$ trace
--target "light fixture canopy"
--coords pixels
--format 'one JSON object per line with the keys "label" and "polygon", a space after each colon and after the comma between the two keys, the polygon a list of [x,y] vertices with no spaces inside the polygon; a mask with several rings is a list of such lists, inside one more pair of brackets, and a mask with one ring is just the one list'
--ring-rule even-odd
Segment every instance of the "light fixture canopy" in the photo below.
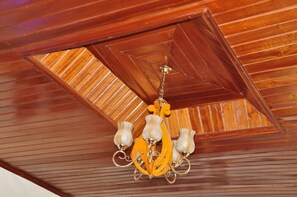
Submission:
{"label": "light fixture canopy", "polygon": [[[140,179],[143,175],[147,175],[150,179],[154,177],[164,176],[168,183],[172,184],[176,181],[177,175],[185,175],[190,171],[191,167],[190,161],[187,157],[194,152],[195,148],[194,137],[195,133],[192,129],[180,128],[180,135],[178,139],[172,141],[169,132],[168,132],[164,122],[164,118],[170,116],[170,104],[166,102],[163,97],[164,96],[165,80],[166,75],[172,71],[170,67],[164,64],[160,69],[162,76],[159,93],[159,98],[155,100],[154,105],[148,105],[148,111],[152,114],[145,116],[146,123],[141,136],[134,140],[134,145],[129,157],[126,153],[125,150],[132,145],[133,141],[132,131],[133,127],[132,123],[125,121],[118,123],[118,130],[114,138],[114,142],[118,149],[114,154],[112,159],[114,164],[119,167],[127,167],[134,164],[135,168],[134,173],[134,179],[136,180]],[[184,171],[180,171],[180,169],[184,169]],[[122,165],[123,160],[125,164]]]}

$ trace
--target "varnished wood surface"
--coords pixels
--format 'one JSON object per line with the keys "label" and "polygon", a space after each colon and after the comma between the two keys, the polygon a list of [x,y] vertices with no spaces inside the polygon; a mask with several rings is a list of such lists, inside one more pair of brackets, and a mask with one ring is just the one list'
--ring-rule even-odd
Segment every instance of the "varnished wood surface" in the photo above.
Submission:
{"label": "varnished wood surface", "polygon": [[[185,19],[205,7],[209,8],[225,37],[256,86],[261,95],[286,131],[282,133],[238,139],[198,142],[196,152],[191,158],[193,162],[193,172],[181,179],[174,186],[166,185],[165,180],[133,182],[131,174],[132,169],[123,170],[113,167],[110,158],[114,148],[111,141],[99,143],[105,152],[96,153],[98,144],[87,142],[66,145],[53,143],[47,150],[52,153],[43,154],[42,150],[48,135],[60,135],[61,130],[67,133],[60,139],[65,142],[70,135],[75,139],[75,128],[67,132],[67,127],[78,121],[59,121],[46,129],[33,129],[37,124],[28,124],[25,136],[11,131],[2,133],[7,139],[5,146],[10,148],[1,152],[0,157],[3,158],[2,154],[16,153],[23,149],[27,151],[11,157],[9,163],[62,190],[75,196],[141,196],[145,195],[170,196],[296,196],[296,128],[296,101],[295,97],[296,87],[295,67],[296,63],[296,0],[244,0],[232,1],[210,0],[199,1],[193,0],[173,1],[169,0],[145,1],[136,0],[124,1],[69,1],[54,2],[50,0],[42,1],[0,1],[0,56],[1,74],[19,68],[19,79],[5,84],[2,88],[4,92],[17,82],[23,81],[21,71],[26,69],[27,62],[19,59],[22,55],[56,51],[122,36],[130,32],[136,32],[140,29],[149,29],[157,26],[173,12],[177,10],[180,15],[177,19]],[[13,94],[8,93],[2,95],[6,104],[17,102],[24,103],[17,108],[9,107],[1,108],[6,115],[1,117],[5,121],[10,117],[6,114],[19,110],[23,110],[32,115],[37,105],[27,105],[28,100],[21,101]],[[46,105],[53,106],[65,101],[59,96],[60,100],[42,101],[38,102],[38,106]],[[24,116],[21,112],[11,116],[7,124],[14,124],[17,117]],[[24,78],[25,83],[18,83],[17,87],[21,88],[32,83],[32,79]],[[49,112],[40,107],[37,112],[39,120],[43,118],[42,114]],[[50,107],[50,113],[59,114],[60,107]],[[23,136],[25,141],[14,147],[14,139],[22,141]],[[39,77],[40,91],[44,81]],[[18,130],[23,128],[14,126],[10,129]],[[68,109],[77,109],[70,103]],[[65,127],[59,127],[58,124],[69,124]],[[82,125],[79,127],[88,127],[92,124]],[[74,147],[86,150],[73,150]],[[30,87],[25,91],[33,91]],[[51,85],[44,87],[50,89]],[[31,97],[36,99],[37,95]]]}
{"label": "varnished wood surface", "polygon": [[[147,103],[152,103],[157,98],[161,79],[161,73],[158,68],[163,65],[168,65],[174,70],[166,76],[165,99],[171,104],[172,108],[183,108],[208,103],[241,98],[244,96],[242,92],[249,92],[248,88],[240,76],[232,62],[231,57],[232,55],[222,47],[225,43],[221,42],[222,38],[213,30],[218,27],[213,21],[209,20],[210,15],[209,11],[203,10],[193,19],[171,24],[164,21],[161,27],[143,33],[139,32],[136,34],[111,41],[95,44],[88,47],[90,51],[108,67],[143,100]],[[255,98],[250,98],[253,103],[257,103]],[[255,105],[261,110],[261,106]]]}
{"label": "varnished wood surface", "polygon": [[134,124],[134,128],[137,129],[143,125],[144,125],[144,118],[147,114],[147,105],[103,64],[89,51],[83,47],[81,48],[36,56],[35,57],[41,64],[41,66],[51,72],[72,88],[82,98],[90,102],[90,104],[103,113],[105,117],[110,118],[115,124],[119,121],[128,121]]}
{"label": "varnished wood surface", "polygon": [[[113,122],[128,121],[134,123],[134,131],[136,136],[140,134],[145,123],[145,116],[148,115],[147,109],[147,105],[119,79],[86,48],[78,48],[69,50],[40,55],[34,57],[40,62],[40,68],[45,69],[62,81],[61,82],[72,88],[75,94],[80,95],[81,98],[87,100],[97,111],[101,111],[104,117],[109,117]],[[173,137],[178,137],[179,133],[179,128],[191,128],[196,131],[197,135],[204,137],[203,135],[213,136],[217,138],[230,135],[224,132],[239,131],[249,129],[253,133],[253,129],[261,127],[270,127],[271,124],[264,115],[257,110],[245,99],[234,100],[188,108],[173,110],[171,116],[166,119],[166,124]],[[257,134],[263,134],[261,131]]]}
{"label": "varnished wood surface", "polygon": [[[116,130],[115,126],[110,123],[103,118],[88,109],[80,103],[70,94],[55,82],[51,80],[29,62],[23,59],[3,63],[0,68],[0,144],[1,154],[0,166],[20,175],[41,186],[61,196],[71,196],[61,191],[61,188],[57,187],[51,183],[44,183],[42,177],[33,173],[32,168],[24,169],[24,164],[36,164],[35,168],[39,168],[40,161],[44,161],[48,164],[59,168],[66,166],[58,161],[62,161],[70,155],[74,158],[83,158],[90,154],[90,148],[93,154],[99,154],[102,138],[106,138],[112,142],[111,138],[106,137],[113,134]],[[44,169],[44,172],[49,170]]]}

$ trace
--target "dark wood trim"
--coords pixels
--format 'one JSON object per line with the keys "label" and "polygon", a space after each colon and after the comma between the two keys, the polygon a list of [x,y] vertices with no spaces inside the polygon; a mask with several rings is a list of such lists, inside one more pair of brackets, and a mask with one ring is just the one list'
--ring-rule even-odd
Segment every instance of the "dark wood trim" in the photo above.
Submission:
{"label": "dark wood trim", "polygon": [[[284,132],[284,130],[281,125],[273,114],[268,105],[264,100],[263,98],[253,83],[252,79],[249,76],[247,72],[243,66],[237,58],[236,55],[227,42],[223,34],[218,27],[212,24],[216,24],[215,20],[212,16],[211,12],[208,10],[209,11],[205,12],[205,16],[211,21],[210,25],[212,26],[214,32],[222,45],[223,48],[228,52],[227,54],[241,77],[246,85],[249,92],[243,93],[247,99],[248,100],[259,110],[264,113],[267,117],[277,129],[278,131],[283,132]],[[254,100],[251,100],[248,95],[250,94],[251,96]]]}
{"label": "dark wood trim", "polygon": [[29,56],[24,59],[26,59],[30,62],[38,69],[51,79],[57,83],[69,93],[72,95],[85,106],[93,111],[102,119],[103,119],[107,120],[110,124],[116,128],[116,122],[109,117],[98,108],[92,103],[88,100],[80,95],[70,86],[44,66],[44,65],[32,56]]}
{"label": "dark wood trim", "polygon": [[113,23],[91,28],[84,32],[78,31],[71,34],[52,38],[52,39],[38,41],[38,42],[31,43],[20,46],[13,49],[24,56],[36,55],[39,54],[53,52],[67,49],[72,48],[76,48],[85,45],[93,44],[94,43],[103,42],[127,36],[132,35],[136,33],[148,31],[153,29],[158,28],[164,25],[164,21],[166,21],[166,24],[171,24],[176,23],[182,21],[189,20],[207,12],[208,8],[201,8],[201,5],[192,4],[190,5],[185,5],[180,7],[158,11],[158,12],[142,14],[125,20],[119,21]]}
{"label": "dark wood trim", "polygon": [[7,163],[1,160],[0,161],[0,167],[1,167],[19,176],[36,184],[40,186],[41,187],[45,188],[45,189],[50,191],[62,197],[72,197],[72,195],[62,192],[61,190],[57,188],[52,186],[45,182],[32,176],[26,172],[23,171],[10,165]]}

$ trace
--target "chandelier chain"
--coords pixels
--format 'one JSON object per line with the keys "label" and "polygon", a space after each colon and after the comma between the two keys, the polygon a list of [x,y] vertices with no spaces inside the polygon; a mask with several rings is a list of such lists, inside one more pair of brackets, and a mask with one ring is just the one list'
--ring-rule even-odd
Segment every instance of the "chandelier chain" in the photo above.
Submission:
{"label": "chandelier chain", "polygon": [[159,99],[163,99],[164,95],[165,84],[166,74],[167,73],[163,73],[162,78],[162,80],[160,85],[159,94]]}
{"label": "chandelier chain", "polygon": [[164,100],[165,85],[166,75],[172,71],[172,68],[168,67],[170,66],[164,65],[159,68],[162,74],[162,77],[159,89],[159,100]]}

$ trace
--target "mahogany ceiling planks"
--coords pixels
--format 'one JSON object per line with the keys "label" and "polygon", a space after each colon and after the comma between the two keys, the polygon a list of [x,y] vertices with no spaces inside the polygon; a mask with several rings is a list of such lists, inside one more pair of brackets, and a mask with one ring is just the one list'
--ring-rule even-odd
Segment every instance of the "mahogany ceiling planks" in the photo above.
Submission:
{"label": "mahogany ceiling planks", "polygon": [[[297,101],[295,97],[297,77],[296,72],[296,36],[295,34],[296,28],[294,16],[294,11],[297,3],[293,1],[284,2],[279,6],[283,6],[288,3],[287,7],[280,11],[280,15],[285,12],[282,17],[276,16],[275,12],[269,12],[261,17],[263,18],[259,20],[260,24],[266,20],[267,20],[266,26],[261,27],[255,26],[251,26],[246,30],[241,33],[228,36],[230,35],[226,32],[227,41],[230,39],[230,44],[234,43],[234,47],[235,53],[239,55],[239,59],[251,77],[255,85],[267,103],[268,103],[274,114],[281,122],[283,128],[289,130],[295,125],[290,122],[295,119],[296,114],[289,109],[297,105]],[[280,21],[279,25],[276,25],[275,21]],[[272,17],[273,20],[270,18],[268,23],[268,17]],[[283,112],[280,114],[276,112],[281,111]],[[244,40],[240,39],[244,37]]]}
{"label": "mahogany ceiling planks", "polygon": [[97,110],[101,111],[114,122],[126,120],[136,124],[135,129],[144,124],[141,122],[136,122],[137,118],[146,112],[146,105],[131,90],[124,87],[122,82],[99,61],[85,47],[43,55],[44,56],[36,56],[44,68],[58,77],[84,99],[88,100]]}
{"label": "mahogany ceiling planks", "polygon": [[[208,98],[202,99],[208,96],[213,98],[208,100],[214,102],[228,99],[242,98],[241,92],[245,92],[247,88],[238,73],[236,69],[229,58],[230,54],[221,47],[222,43],[218,40],[218,36],[213,30],[214,26],[208,24],[212,22],[202,13],[194,19],[172,24],[163,24],[168,26],[141,33],[92,45],[89,48],[95,56],[101,60],[107,66],[122,80],[147,103],[152,103],[158,95],[158,91],[161,78],[161,74],[158,70],[161,65],[172,65],[173,72],[168,74],[165,89],[165,99],[171,104],[173,108],[180,108],[187,107],[205,103]],[[198,86],[208,86],[202,93]],[[191,102],[186,101],[191,98]],[[189,82],[191,86],[186,85]],[[231,95],[226,98],[225,95]]]}
{"label": "mahogany ceiling planks", "polygon": [[[170,18],[157,28],[143,32],[139,32],[113,40],[90,45],[88,49],[139,96],[143,100],[148,104],[153,102],[158,95],[158,91],[161,79],[161,72],[158,73],[158,68],[163,65],[167,65],[172,66],[173,72],[168,74],[165,89],[165,99],[171,104],[173,109],[187,107],[226,100],[236,99],[245,97],[259,110],[265,113],[266,115],[281,132],[283,130],[279,123],[261,96],[245,70],[227,45],[209,11],[203,10],[191,19],[183,20],[170,23]],[[198,86],[208,86],[206,90],[202,91]],[[190,83],[192,86],[184,85]]]}
{"label": "mahogany ceiling planks", "polygon": [[[78,94],[84,99],[88,100],[96,110],[99,110],[116,122],[125,120],[133,123],[135,135],[139,135],[145,122],[144,118],[148,113],[146,109],[147,105],[133,92],[90,52],[85,48],[81,48],[35,56],[42,64],[41,66],[45,68],[50,72],[60,78]],[[178,137],[179,133],[179,128],[191,128],[195,130],[198,135],[205,135],[222,133],[220,136],[227,132],[234,132],[248,129],[252,130],[261,127],[270,127],[272,126],[265,116],[253,107],[244,99],[228,101],[206,105],[202,105],[197,107],[177,109],[172,111],[172,115],[166,120],[166,124],[171,133],[172,137]],[[212,94],[219,94],[219,90],[215,90],[211,95],[209,92],[199,92],[203,97],[209,101]],[[141,46],[140,42],[135,40],[134,46]],[[158,73],[158,67],[150,72]],[[187,80],[183,82],[186,86],[190,85]],[[147,52],[141,48],[142,55]],[[137,54],[132,52],[134,50],[129,50],[129,53]],[[162,35],[165,31],[160,31]],[[150,43],[149,38],[146,43]],[[124,40],[121,44],[126,44]],[[119,48],[122,46],[115,45]],[[149,47],[151,50],[153,47]],[[261,131],[259,134],[263,134]]]}
{"label": "mahogany ceiling planks", "polygon": [[[126,1],[117,6],[109,6],[109,1],[99,1],[93,0],[83,6],[80,1],[71,1],[71,3],[64,3],[60,6],[54,6],[51,1],[36,2],[32,3],[31,7],[34,11],[34,16],[30,18],[32,11],[27,14],[26,4],[20,7],[18,15],[26,15],[20,21],[16,20],[14,25],[10,29],[4,28],[1,33],[12,38],[12,40],[2,40],[3,46],[3,50],[7,50],[11,46],[21,53],[32,53],[36,54],[36,51],[50,52],[77,46],[92,42],[111,38],[133,32],[143,28],[148,29],[154,28],[160,22],[159,17],[167,18],[172,16],[172,12],[178,12],[179,16],[174,20],[184,19],[195,15],[196,12],[206,7],[211,8],[213,12],[220,13],[234,9],[234,7],[257,3],[257,0],[250,0],[231,2],[226,2],[223,7],[218,4],[219,0],[211,1],[205,1],[187,0],[176,2],[169,0],[146,1],[146,2],[137,0],[131,1]],[[5,14],[1,18],[5,21],[9,21],[15,15],[10,15],[5,12],[5,7],[3,7]],[[31,28],[26,27],[19,30],[16,25],[21,25],[25,22],[29,22]],[[41,5],[48,8],[53,6],[53,12],[46,14],[45,9],[39,9]],[[79,10],[88,10],[89,7],[97,13],[90,12],[90,15],[86,12]],[[43,25],[42,20],[47,20],[50,28]],[[64,14],[70,15],[66,20],[60,20]],[[150,23],[142,23],[143,18],[150,20]],[[156,11],[155,15],[150,13],[151,10]],[[123,22],[130,17],[129,23]],[[112,4],[117,5],[116,0]],[[21,30],[22,34],[18,34]],[[84,31],[86,28],[88,32]],[[115,15],[120,17],[114,17]],[[75,19],[75,22],[71,21]],[[126,7],[126,9],[121,8]]]}
{"label": "mahogany ceiling planks", "polygon": [[[35,161],[47,157],[46,162],[54,166],[59,165],[58,163],[62,161],[68,150],[73,156],[80,157],[86,153],[87,148],[82,145],[85,144],[96,143],[98,153],[100,142],[109,138],[103,138],[115,129],[111,124],[85,107],[56,83],[51,80],[25,59],[19,59],[17,66],[23,63],[25,70],[10,65],[16,61],[2,63],[1,67],[0,82],[0,139],[1,159],[0,166],[12,171],[61,196],[71,196],[53,187],[52,188],[51,183],[46,184],[31,175],[33,168],[24,169],[22,166],[35,164],[34,168],[38,168],[43,163]],[[54,157],[50,156],[60,148],[64,153]],[[81,152],[72,153],[77,149]]]}
{"label": "mahogany ceiling planks", "polygon": [[[96,145],[84,145],[83,149],[71,151],[71,147],[56,149],[61,152],[53,152],[48,155],[44,154],[27,155],[27,160],[23,157],[11,158],[14,163],[18,161],[27,166],[27,172],[37,170],[33,175],[64,190],[77,196],[119,196],[124,194],[138,196],[149,194],[160,196],[183,196],[187,195],[218,196],[295,196],[297,192],[295,176],[296,150],[296,101],[294,97],[297,89],[294,73],[296,49],[295,37],[296,25],[296,0],[248,0],[228,1],[212,0],[198,1],[194,0],[176,1],[167,0],[157,1],[121,1],[121,5],[113,1],[77,1],[52,3],[52,0],[18,2],[13,1],[1,2],[0,16],[0,34],[2,39],[0,45],[1,72],[11,71],[15,69],[26,70],[28,66],[21,66],[26,62],[18,61],[20,57],[29,53],[37,54],[80,46],[91,43],[111,39],[144,29],[151,29],[170,16],[180,16],[175,19],[179,20],[194,16],[197,11],[207,7],[213,14],[226,39],[239,53],[238,57],[255,84],[266,84],[264,89],[257,89],[274,114],[287,132],[253,137],[236,138],[247,134],[276,132],[270,127],[260,127],[252,131],[243,129],[239,132],[228,132],[229,136],[224,133],[225,140],[213,141],[215,133],[204,142],[197,141],[197,148],[193,160],[193,172],[186,177],[181,178],[175,186],[165,185],[163,180],[145,181],[134,183],[130,178],[132,169],[123,170],[111,167],[110,156],[114,150],[109,150],[105,153],[100,153],[100,161],[98,157]],[[17,109],[11,106],[1,108],[3,124],[7,119],[10,125],[15,118],[27,113],[44,118],[47,113],[58,114],[63,107],[75,110],[76,102],[73,98],[59,98],[39,101],[38,106],[49,105],[51,109],[49,113],[44,108],[28,103],[23,103]],[[58,134],[60,130],[67,130],[67,126],[58,123],[51,126],[32,128],[33,124],[28,127],[26,138],[18,147],[29,145],[31,134],[33,145],[37,143],[43,132],[47,134],[41,140],[53,132],[54,141],[59,141]],[[22,90],[17,94],[28,92],[27,96],[37,95],[24,85],[19,83],[21,78],[6,84],[0,93],[4,103],[9,104],[14,97],[13,91],[6,91],[18,82],[16,89]],[[20,143],[20,137],[17,131],[0,133],[5,139],[5,147],[9,148],[15,136]],[[255,126],[261,124],[258,113],[247,107],[248,117],[254,120],[249,124]],[[43,87],[54,91],[46,80],[40,80],[40,84],[35,86],[38,92],[42,92]],[[216,105],[204,109],[204,114],[215,113],[221,108]],[[63,166],[82,159],[89,161],[76,162],[74,169],[67,169]],[[200,130],[204,127],[192,117],[191,124]],[[217,123],[215,128],[221,130],[220,113],[213,121]],[[91,126],[77,121],[80,125],[73,131],[79,133],[79,128]],[[75,86],[80,86],[84,81],[76,80],[69,75],[68,79],[76,81]],[[39,163],[47,164],[41,171],[35,169]],[[15,110],[24,111],[15,117],[11,115]],[[65,139],[72,132],[68,131],[59,139]],[[56,166],[48,161],[52,159],[61,166]],[[84,73],[87,77],[92,74],[94,67],[90,67],[91,73]],[[100,13],[96,11],[107,7],[101,5],[111,5]],[[190,116],[197,113],[195,109],[189,111]],[[0,79],[6,81],[13,78],[7,76]],[[30,85],[35,79],[26,79]],[[78,166],[85,163],[88,169]],[[46,171],[46,166],[56,170]],[[154,62],[161,61],[155,55]],[[236,128],[235,124],[230,124],[229,128]],[[226,104],[225,110],[233,108]],[[6,61],[11,66],[3,66]],[[280,99],[272,99],[275,94]],[[111,110],[116,114],[116,106]],[[93,167],[98,163],[104,166]],[[109,146],[110,142],[101,145]],[[242,122],[242,128],[247,125]],[[71,139],[76,140],[75,134]]]}

